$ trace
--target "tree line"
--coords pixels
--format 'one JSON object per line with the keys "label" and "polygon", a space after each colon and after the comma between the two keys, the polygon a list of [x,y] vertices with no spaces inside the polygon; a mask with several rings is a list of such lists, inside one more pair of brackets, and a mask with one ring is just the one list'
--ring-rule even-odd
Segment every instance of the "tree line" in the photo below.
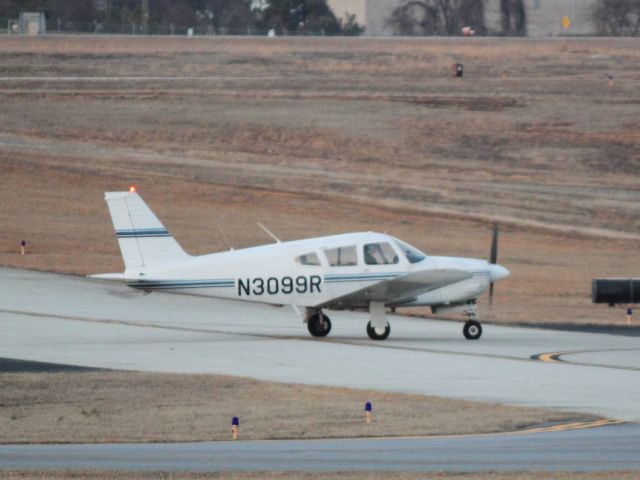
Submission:
{"label": "tree line", "polygon": [[[157,25],[167,26],[194,27],[212,34],[264,32],[272,30],[278,35],[293,34],[360,35],[364,29],[357,22],[354,15],[336,16],[329,7],[326,0],[0,0],[0,19],[17,18],[20,11],[44,11],[49,21],[57,21],[58,25],[70,22],[90,24],[117,24],[138,24],[141,33],[158,32]],[[488,0],[406,0],[392,11],[386,22],[395,35],[461,35],[463,27],[471,27],[476,35],[527,36],[527,12],[525,0],[498,0],[501,19],[499,31],[488,31],[485,21],[485,7]],[[611,36],[640,36],[640,0],[594,0],[593,4],[592,19],[597,34]]]}
{"label": "tree line", "polygon": [[640,0],[599,0],[596,4],[592,14],[597,31],[600,35],[613,36],[640,36]]}
{"label": "tree line", "polygon": [[[488,32],[485,22],[485,4],[487,0],[406,0],[401,5],[394,9],[387,23],[396,35],[461,35],[464,27],[471,27],[476,35],[494,34],[508,36],[527,36],[527,8],[524,0],[499,0],[501,23],[501,30],[496,32]],[[591,17],[597,34],[608,36],[640,36],[640,0],[595,0],[592,6]]]}
{"label": "tree line", "polygon": [[363,30],[352,14],[338,19],[324,0],[0,0],[0,18],[15,18],[23,11],[45,11],[48,20],[66,23],[93,24],[140,24],[143,33],[155,31],[159,25],[165,26],[196,27],[212,34],[237,33],[244,34],[251,31],[268,31],[272,29],[278,34],[294,34],[359,35]]}

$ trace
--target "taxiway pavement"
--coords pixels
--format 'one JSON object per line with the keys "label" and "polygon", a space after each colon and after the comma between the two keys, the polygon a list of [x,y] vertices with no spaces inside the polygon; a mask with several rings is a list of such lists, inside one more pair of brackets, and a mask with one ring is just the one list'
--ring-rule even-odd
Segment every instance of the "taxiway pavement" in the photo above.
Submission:
{"label": "taxiway pavement", "polygon": [[[588,412],[619,420],[640,421],[640,345],[637,337],[486,325],[480,341],[464,340],[459,323],[391,316],[392,334],[385,342],[374,342],[365,337],[366,313],[330,312],[334,329],[326,339],[312,339],[292,309],[180,295],[156,293],[145,296],[124,286],[78,277],[2,268],[0,274],[0,357],[91,367],[148,371],[206,373],[246,376],[271,381],[366,388]],[[548,361],[530,358],[543,353],[561,353],[540,357]]]}
{"label": "taxiway pavement", "polygon": [[131,471],[190,471],[194,472],[235,471],[403,471],[419,472],[440,471],[589,471],[640,470],[640,457],[637,453],[640,442],[640,424],[624,424],[594,429],[539,433],[462,436],[407,439],[366,439],[255,441],[152,444],[21,445],[0,445],[0,469],[89,469]]}

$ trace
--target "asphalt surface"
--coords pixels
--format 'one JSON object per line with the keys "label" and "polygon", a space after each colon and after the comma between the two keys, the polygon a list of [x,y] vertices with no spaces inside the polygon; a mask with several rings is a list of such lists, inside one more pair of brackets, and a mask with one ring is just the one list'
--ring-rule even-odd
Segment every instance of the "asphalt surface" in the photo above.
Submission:
{"label": "asphalt surface", "polygon": [[487,471],[587,471],[640,470],[640,425],[626,424],[591,429],[540,433],[421,438],[415,439],[374,439],[254,441],[154,444],[16,445],[0,446],[0,469],[85,469],[135,471],[181,471],[204,472],[229,471],[390,471],[417,472],[445,471],[454,472]]}
{"label": "asphalt surface", "polygon": [[79,372],[98,371],[98,369],[68,365],[64,365],[51,363],[19,360],[7,358],[0,358],[0,373],[46,373],[69,372]]}
{"label": "asphalt surface", "polygon": [[341,386],[423,394],[594,413],[613,419],[640,422],[640,348],[637,337],[494,326],[486,325],[480,341],[464,340],[459,323],[390,316],[392,330],[390,338],[382,343],[369,340],[365,332],[367,314],[330,311],[334,330],[324,339],[312,339],[292,309],[161,293],[145,295],[124,286],[77,277],[0,268],[0,356],[13,359],[97,368],[151,371],[226,374],[281,382]]}

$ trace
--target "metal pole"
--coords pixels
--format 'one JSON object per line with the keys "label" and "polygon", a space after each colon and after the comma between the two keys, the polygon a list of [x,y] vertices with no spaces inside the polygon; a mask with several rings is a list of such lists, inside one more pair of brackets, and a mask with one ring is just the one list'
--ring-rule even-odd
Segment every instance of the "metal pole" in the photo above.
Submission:
{"label": "metal pole", "polygon": [[148,30],[149,10],[149,0],[142,0],[141,6],[142,14],[142,22],[143,34],[148,34]]}

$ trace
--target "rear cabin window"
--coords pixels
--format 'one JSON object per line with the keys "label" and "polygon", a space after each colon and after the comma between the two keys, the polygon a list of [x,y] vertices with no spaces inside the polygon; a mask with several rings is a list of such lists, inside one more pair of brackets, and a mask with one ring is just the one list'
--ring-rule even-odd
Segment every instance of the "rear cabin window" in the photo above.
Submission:
{"label": "rear cabin window", "polygon": [[370,265],[386,265],[399,263],[399,258],[391,245],[386,242],[379,242],[381,243],[364,244],[363,251],[365,264]]}
{"label": "rear cabin window", "polygon": [[317,266],[321,265],[320,262],[318,255],[316,253],[312,252],[313,253],[309,253],[301,255],[295,258],[298,264],[305,265]]}
{"label": "rear cabin window", "polygon": [[357,253],[356,246],[355,245],[349,246],[328,249],[324,251],[330,266],[334,267],[339,266],[353,266],[357,265]]}

